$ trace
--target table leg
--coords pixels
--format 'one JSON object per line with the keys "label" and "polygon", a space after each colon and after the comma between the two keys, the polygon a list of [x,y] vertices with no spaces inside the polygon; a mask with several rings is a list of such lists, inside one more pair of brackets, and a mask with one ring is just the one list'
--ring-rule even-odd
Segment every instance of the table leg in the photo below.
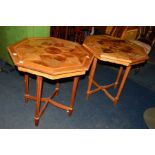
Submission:
{"label": "table leg", "polygon": [[91,67],[91,68],[88,81],[88,86],[86,94],[87,98],[89,97],[92,84],[94,76],[97,63],[97,58],[94,58],[93,63]]}
{"label": "table leg", "polygon": [[59,83],[57,79],[56,84],[56,90],[55,88],[56,92],[56,97],[58,95],[59,89]]}
{"label": "table leg", "polygon": [[24,98],[25,102],[28,102],[28,98],[27,97],[29,94],[29,75],[27,74],[24,75],[24,79],[25,91]]}
{"label": "table leg", "polygon": [[40,116],[39,112],[40,108],[41,97],[42,87],[42,82],[43,78],[41,76],[37,76],[36,87],[36,104],[35,115],[34,119],[35,123],[35,126],[38,126]]}
{"label": "table leg", "polygon": [[[79,77],[74,77],[73,87],[72,88],[72,92],[70,104],[70,107],[73,108],[76,94],[78,84],[79,80]],[[72,115],[72,111],[74,110],[70,110],[69,109],[68,114],[70,117]]]}
{"label": "table leg", "polygon": [[125,83],[131,68],[131,66],[127,66],[123,77],[120,85],[116,96],[113,102],[115,105],[116,105],[118,101],[120,96]]}
{"label": "table leg", "polygon": [[117,86],[122,73],[123,69],[123,67],[121,66],[117,75],[116,80],[114,84],[114,90]]}

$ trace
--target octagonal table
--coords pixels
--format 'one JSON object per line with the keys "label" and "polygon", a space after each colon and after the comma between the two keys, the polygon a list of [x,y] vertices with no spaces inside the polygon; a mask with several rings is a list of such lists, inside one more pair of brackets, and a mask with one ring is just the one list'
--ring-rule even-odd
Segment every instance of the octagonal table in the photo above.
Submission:
{"label": "octagonal table", "polygon": [[[96,35],[92,36],[88,36],[84,41],[83,46],[87,48],[89,51],[93,53],[95,57],[94,58],[93,62],[89,76],[89,79],[87,93],[87,98],[91,94],[98,92],[100,89],[111,101],[112,99],[113,104],[116,105],[119,99],[126,80],[128,76],[128,74],[131,68],[131,66],[145,62],[148,58],[148,56],[142,47],[139,46],[133,43],[126,40],[122,40],[118,38],[113,37],[104,35]],[[101,60],[102,61],[120,65],[120,68],[117,75],[116,80],[114,83],[107,85],[102,86],[97,83],[94,79],[95,69],[96,71],[97,60]],[[121,77],[121,75],[123,71],[123,65],[126,68],[118,89],[116,96],[113,96],[106,90],[112,87],[115,88],[118,84]],[[96,86],[97,88],[93,90],[91,90],[92,84]]]}
{"label": "octagonal table", "polygon": [[[33,38],[25,39],[15,44],[8,47],[9,53],[14,63],[17,67],[19,71],[25,72],[24,78],[25,92],[24,98],[26,102],[29,100],[36,100],[35,115],[34,119],[36,127],[38,124],[41,116],[49,103],[50,103],[58,107],[67,111],[70,116],[73,110],[74,102],[78,83],[80,75],[84,75],[88,69],[93,59],[93,55],[86,49],[80,45],[80,44],[65,40],[51,37],[46,38]],[[59,87],[58,79],[65,78],[68,77],[74,77],[74,79],[70,104],[69,106],[64,105],[53,100],[54,96],[58,95]],[[54,92],[47,98],[43,98],[41,94],[42,90],[42,85],[43,77],[53,80],[56,80],[56,87]],[[36,85],[36,96],[31,96],[29,93],[29,73],[37,76]],[[40,102],[45,102],[43,107],[40,109]]]}

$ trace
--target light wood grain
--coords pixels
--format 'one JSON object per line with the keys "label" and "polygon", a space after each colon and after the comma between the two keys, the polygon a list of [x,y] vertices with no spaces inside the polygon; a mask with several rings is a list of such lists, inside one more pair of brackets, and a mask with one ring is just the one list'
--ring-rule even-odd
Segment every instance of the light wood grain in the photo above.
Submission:
{"label": "light wood grain", "polygon": [[51,37],[47,37],[49,38],[33,38],[25,39],[15,44],[8,47],[8,50],[12,59],[14,63],[19,69],[19,70],[31,73],[38,75],[37,73],[41,74],[42,76],[49,77],[52,79],[62,78],[71,76],[85,74],[85,73],[89,68],[93,58],[93,54],[83,47],[80,44],[65,40]]}
{"label": "light wood grain", "polygon": [[117,38],[105,35],[93,35],[95,36],[90,36],[86,37],[85,42],[84,40],[83,46],[88,49],[88,50],[94,54],[94,56],[103,61],[119,64],[127,66],[141,63],[147,60],[148,58],[148,56],[142,47],[139,46],[126,40],[124,40]]}
{"label": "light wood grain", "polygon": [[[88,84],[87,93],[86,92],[87,98],[88,98],[90,94],[96,93],[97,92],[101,90],[113,103],[115,105],[117,104],[121,94],[126,81],[129,73],[131,69],[132,65],[139,64],[146,61],[148,57],[144,49],[137,45],[126,40],[124,40],[119,38],[103,35],[96,35],[92,36],[88,36],[85,40],[83,46],[95,55],[92,66],[90,71]],[[115,82],[104,86],[98,84],[94,79],[94,77],[98,59],[102,61],[106,61],[112,63],[119,64],[120,66]],[[110,94],[107,89],[112,88],[110,87],[116,88],[116,86],[119,86],[117,91],[115,95]],[[127,67],[124,68],[126,68],[123,76],[122,75],[123,69],[123,65]],[[96,89],[91,89],[92,85],[96,86]],[[121,77],[123,77],[122,78],[121,82],[120,79]],[[119,82],[119,80],[120,81],[120,85]]]}

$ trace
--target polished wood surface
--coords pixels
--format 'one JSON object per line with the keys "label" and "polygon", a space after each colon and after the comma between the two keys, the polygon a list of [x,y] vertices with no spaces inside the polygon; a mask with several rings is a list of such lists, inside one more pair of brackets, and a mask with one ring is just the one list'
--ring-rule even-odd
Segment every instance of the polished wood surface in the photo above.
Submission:
{"label": "polished wood surface", "polygon": [[[24,81],[25,91],[24,96],[25,102],[32,100],[36,101],[35,113],[34,120],[35,125],[38,126],[40,118],[47,107],[49,103],[57,107],[67,111],[68,115],[70,116],[72,115],[78,83],[79,79],[79,75],[83,75],[88,70],[91,63],[93,59],[93,54],[79,44],[61,39],[50,37],[48,38],[35,38],[25,39],[15,44],[8,47],[9,52],[13,60],[19,71],[25,72]],[[54,97],[58,95],[59,90],[59,86],[58,79],[69,77],[73,77],[74,77],[73,88],[72,88],[70,104],[68,106],[60,103],[53,100]],[[56,87],[49,97],[46,98],[42,97],[42,91],[43,77],[53,80],[56,80]],[[32,97],[29,93],[29,73],[37,76],[36,83],[36,95]],[[44,104],[41,108],[41,102],[44,102]]]}
{"label": "polished wood surface", "polygon": [[103,61],[107,61],[112,63],[121,64],[127,66],[140,63],[145,61],[149,58],[148,57],[143,48],[131,42],[117,38],[105,35],[96,35],[92,36],[88,36],[84,41],[83,46],[87,48],[91,52],[99,59]]}
{"label": "polished wood surface", "polygon": [[45,77],[50,76],[51,79],[70,77],[71,76],[85,74],[86,70],[88,70],[92,60],[92,54],[87,50],[83,47],[80,44],[65,40],[51,37],[47,38],[34,38],[26,39],[13,45],[8,47],[9,52],[15,65],[19,68],[19,70],[29,72],[33,74],[38,74]]}
{"label": "polished wood surface", "polygon": [[[93,64],[92,64],[89,76],[87,92],[86,91],[87,98],[88,98],[90,94],[97,93],[95,92],[101,91],[112,101],[115,106],[118,102],[124,86],[127,79],[129,73],[131,69],[132,65],[139,64],[146,61],[148,57],[143,48],[126,40],[104,35],[95,35],[93,36],[88,36],[85,40],[83,46],[85,47],[93,53],[95,57],[94,56]],[[102,61],[105,61],[111,63],[119,64],[120,66],[115,82],[112,83],[107,85],[101,85],[97,83],[94,79],[94,77],[98,59]],[[112,87],[114,90],[117,86],[119,86],[116,95],[112,95],[112,94],[108,92],[108,89]],[[122,76],[123,70],[123,66],[125,66],[124,76],[123,74]],[[93,84],[96,88],[92,90],[92,86]]]}

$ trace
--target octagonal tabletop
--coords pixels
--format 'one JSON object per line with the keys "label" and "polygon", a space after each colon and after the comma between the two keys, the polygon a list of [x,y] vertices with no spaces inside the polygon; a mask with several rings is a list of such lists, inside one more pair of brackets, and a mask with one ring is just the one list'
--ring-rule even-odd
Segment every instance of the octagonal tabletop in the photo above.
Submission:
{"label": "octagonal tabletop", "polygon": [[91,36],[87,36],[85,40],[84,41],[83,46],[87,48],[88,50],[94,54],[94,56],[103,61],[111,62],[112,63],[121,64],[127,66],[141,63],[147,60],[148,59],[148,55],[146,53],[143,48],[129,41],[120,39],[118,38],[105,35],[95,35]]}
{"label": "octagonal tabletop", "polygon": [[86,49],[84,47],[77,43],[61,39],[50,37],[46,38],[33,38],[25,39],[15,44],[8,47],[8,50],[13,61],[20,71],[27,72],[38,75],[46,77],[52,79],[57,79],[62,78],[79,75],[85,74],[85,72],[89,69],[91,62],[93,58],[93,54]]}

